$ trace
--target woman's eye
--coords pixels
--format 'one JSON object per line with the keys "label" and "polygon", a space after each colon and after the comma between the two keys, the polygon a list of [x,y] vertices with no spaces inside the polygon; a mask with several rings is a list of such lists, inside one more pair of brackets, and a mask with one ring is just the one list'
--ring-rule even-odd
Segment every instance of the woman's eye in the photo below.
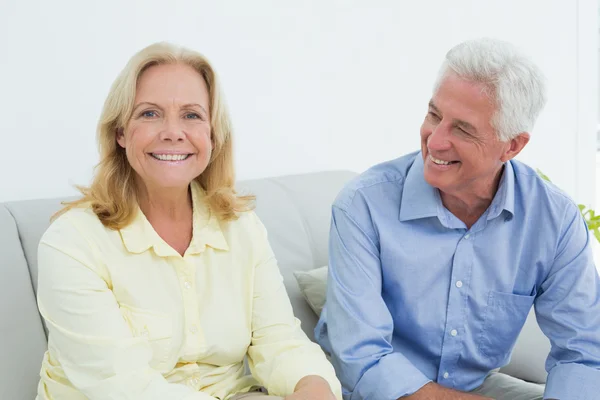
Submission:
{"label": "woman's eye", "polygon": [[142,112],[141,116],[149,118],[155,117],[156,115],[157,114],[153,111],[146,111]]}
{"label": "woman's eye", "polygon": [[185,113],[185,118],[188,119],[200,119],[200,118],[199,114],[195,113],[187,113],[186,115]]}

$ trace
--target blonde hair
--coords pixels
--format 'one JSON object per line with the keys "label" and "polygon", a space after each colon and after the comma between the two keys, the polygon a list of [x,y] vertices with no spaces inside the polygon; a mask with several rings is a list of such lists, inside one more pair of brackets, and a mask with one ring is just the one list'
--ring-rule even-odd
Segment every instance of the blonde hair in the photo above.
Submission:
{"label": "blonde hair", "polygon": [[208,88],[211,135],[214,147],[207,168],[196,180],[206,192],[206,199],[211,211],[222,221],[237,219],[237,213],[252,209],[253,196],[238,196],[234,189],[235,178],[234,174],[231,123],[222,96],[215,72],[207,59],[199,53],[188,49],[164,42],[150,45],[134,55],[114,82],[106,99],[98,125],[97,132],[100,161],[95,170],[95,175],[90,187],[77,186],[83,197],[74,201],[62,203],[65,207],[52,217],[55,218],[73,208],[91,206],[94,212],[106,227],[117,230],[127,226],[134,218],[137,207],[137,196],[134,171],[127,159],[125,151],[116,141],[118,131],[124,129],[132,115],[136,93],[137,82],[144,71],[150,67],[157,65],[180,63],[194,68],[204,79]]}

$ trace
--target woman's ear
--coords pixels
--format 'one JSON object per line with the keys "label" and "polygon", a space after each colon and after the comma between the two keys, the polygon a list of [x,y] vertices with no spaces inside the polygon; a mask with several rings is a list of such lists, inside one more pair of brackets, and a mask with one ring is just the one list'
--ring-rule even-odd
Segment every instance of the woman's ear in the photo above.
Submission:
{"label": "woman's ear", "polygon": [[116,131],[116,140],[119,145],[123,148],[125,148],[125,140],[124,129],[122,128],[117,128]]}

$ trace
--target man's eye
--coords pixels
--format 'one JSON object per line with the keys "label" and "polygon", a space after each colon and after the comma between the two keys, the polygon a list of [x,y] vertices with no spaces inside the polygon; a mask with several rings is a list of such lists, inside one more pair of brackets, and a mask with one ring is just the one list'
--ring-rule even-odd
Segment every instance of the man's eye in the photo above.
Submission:
{"label": "man's eye", "polygon": [[438,120],[440,119],[438,115],[430,111],[429,113],[428,111],[428,115],[431,119]]}

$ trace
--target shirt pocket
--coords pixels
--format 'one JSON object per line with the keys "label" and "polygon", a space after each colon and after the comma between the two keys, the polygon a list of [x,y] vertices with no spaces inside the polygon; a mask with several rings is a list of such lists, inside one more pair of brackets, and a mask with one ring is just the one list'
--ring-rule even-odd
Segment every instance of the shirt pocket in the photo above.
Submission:
{"label": "shirt pocket", "polygon": [[507,361],[518,336],[523,326],[535,299],[535,296],[528,296],[492,291],[489,294],[482,327],[479,339],[479,351],[485,357],[487,362],[494,367],[502,365]]}
{"label": "shirt pocket", "polygon": [[121,313],[128,324],[134,336],[148,340],[150,346],[152,350],[153,354],[150,366],[155,369],[160,370],[165,369],[172,355],[173,332],[172,321],[169,315],[155,311],[141,309],[120,303]]}

